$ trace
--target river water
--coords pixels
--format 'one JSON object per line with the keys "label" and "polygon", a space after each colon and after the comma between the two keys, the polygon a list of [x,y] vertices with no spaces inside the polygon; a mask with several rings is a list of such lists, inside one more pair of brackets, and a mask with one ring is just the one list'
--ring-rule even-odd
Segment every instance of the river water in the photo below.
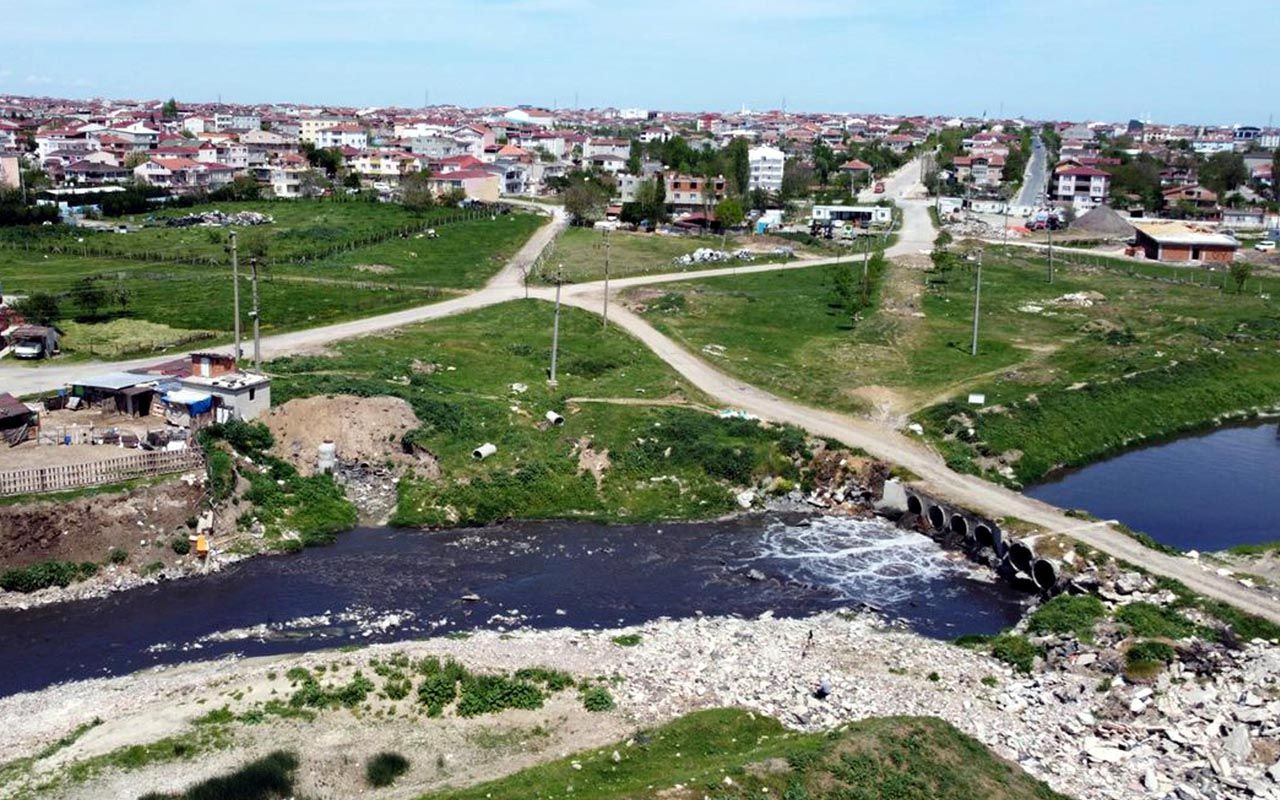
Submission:
{"label": "river water", "polygon": [[342,535],[336,544],[295,555],[251,559],[214,574],[139,588],[105,597],[0,614],[0,696],[68,680],[122,674],[153,665],[211,658],[233,653],[250,656],[425,637],[475,629],[612,627],[697,614],[755,616],[767,611],[789,617],[866,603],[934,638],[996,632],[1019,619],[1024,597],[982,579],[963,561],[926,538],[879,521],[796,515],[758,515],[711,523],[606,526],[573,522],[521,523],[440,533],[366,528]]}
{"label": "river water", "polygon": [[1160,541],[1185,550],[1213,551],[1235,545],[1280,540],[1280,442],[1275,421],[1262,424],[1227,427],[1139,449],[1060,475],[1024,491],[1028,495],[1062,507],[1084,509],[1104,519],[1115,519]]}

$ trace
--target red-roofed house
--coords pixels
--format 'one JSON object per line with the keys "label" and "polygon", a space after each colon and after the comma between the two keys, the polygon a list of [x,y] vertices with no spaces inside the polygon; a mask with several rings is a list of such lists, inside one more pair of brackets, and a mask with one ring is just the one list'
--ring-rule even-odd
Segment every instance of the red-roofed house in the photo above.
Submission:
{"label": "red-roofed house", "polygon": [[188,158],[153,158],[134,168],[134,177],[143,183],[183,191],[218,188],[232,180],[234,169],[225,165],[204,163]]}
{"label": "red-roofed house", "polygon": [[997,155],[989,155],[984,153],[967,156],[955,156],[954,163],[957,178],[962,181],[970,177],[975,186],[995,186],[1000,183],[1005,160],[1003,156]]}
{"label": "red-roofed house", "polygon": [[1106,201],[1109,193],[1111,177],[1109,173],[1095,168],[1067,163],[1059,165],[1055,170],[1050,184],[1051,192],[1051,199],[1061,202],[1070,202],[1080,208],[1091,208]]}

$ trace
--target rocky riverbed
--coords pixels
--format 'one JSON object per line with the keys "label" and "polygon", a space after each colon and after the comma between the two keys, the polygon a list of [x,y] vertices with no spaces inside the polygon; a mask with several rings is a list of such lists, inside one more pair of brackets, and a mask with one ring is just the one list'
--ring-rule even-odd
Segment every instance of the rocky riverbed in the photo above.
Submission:
{"label": "rocky riverbed", "polygon": [[[1188,642],[1184,655],[1148,683],[1133,683],[1115,675],[1112,649],[1052,636],[1044,640],[1047,655],[1026,675],[988,655],[899,630],[873,615],[840,612],[799,619],[700,618],[659,622],[618,631],[587,632],[568,629],[473,636],[268,659],[226,660],[154,670],[123,678],[84,681],[0,699],[0,748],[12,757],[35,753],[89,718],[105,720],[93,744],[100,751],[172,734],[209,709],[202,697],[236,698],[269,675],[297,666],[357,669],[392,653],[450,655],[473,669],[509,669],[537,665],[566,670],[580,676],[614,676],[620,726],[592,726],[594,734],[557,741],[557,754],[601,744],[600,737],[628,726],[658,723],[693,709],[736,705],[771,715],[797,729],[818,730],[874,715],[931,715],[944,718],[1063,792],[1082,798],[1280,798],[1280,646],[1258,640],[1232,648]],[[337,711],[322,714],[303,735],[354,743],[380,722]],[[176,769],[189,781],[236,761],[235,749],[207,763],[156,767],[131,779],[130,790],[171,783]],[[639,633],[640,644],[626,648],[612,641],[619,633]],[[818,700],[813,690],[824,682],[830,693]],[[426,730],[438,723],[423,719],[411,723]]]}

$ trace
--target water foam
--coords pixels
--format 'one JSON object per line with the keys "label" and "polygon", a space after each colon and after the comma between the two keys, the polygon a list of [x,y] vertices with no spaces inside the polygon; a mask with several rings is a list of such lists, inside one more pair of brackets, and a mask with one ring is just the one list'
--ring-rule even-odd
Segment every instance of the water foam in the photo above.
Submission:
{"label": "water foam", "polygon": [[890,605],[906,601],[965,572],[939,545],[922,535],[899,529],[883,521],[832,517],[816,517],[804,524],[790,524],[776,520],[769,522],[762,536],[759,554],[746,560],[792,580],[827,587],[846,599],[878,605]]}

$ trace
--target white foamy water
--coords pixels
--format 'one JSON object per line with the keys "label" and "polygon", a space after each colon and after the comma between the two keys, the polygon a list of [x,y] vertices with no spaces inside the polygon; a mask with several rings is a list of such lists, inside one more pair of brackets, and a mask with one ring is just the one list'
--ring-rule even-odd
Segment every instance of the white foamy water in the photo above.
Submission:
{"label": "white foamy water", "polygon": [[930,585],[965,574],[969,571],[933,541],[922,535],[900,529],[883,521],[830,517],[815,517],[806,524],[795,525],[776,520],[769,523],[761,539],[760,554],[748,560],[766,572],[782,572],[791,580],[827,587],[849,599],[880,605],[899,603],[916,597]]}

